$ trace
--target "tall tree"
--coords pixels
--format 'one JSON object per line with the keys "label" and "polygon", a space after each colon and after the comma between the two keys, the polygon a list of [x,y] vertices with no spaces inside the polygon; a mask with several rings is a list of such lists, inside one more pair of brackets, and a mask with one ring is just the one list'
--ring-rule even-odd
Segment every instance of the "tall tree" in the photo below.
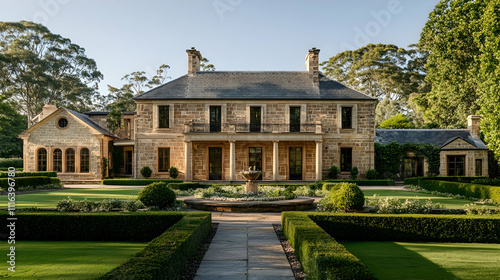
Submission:
{"label": "tall tree", "polygon": [[407,49],[401,48],[391,44],[370,44],[356,50],[342,52],[322,63],[324,72],[328,76],[338,81],[351,86],[380,100],[377,110],[377,124],[397,113],[402,112],[406,114],[412,114],[413,109],[407,105],[410,94],[428,90],[428,86],[424,83],[425,71],[423,66],[426,60],[427,54],[411,46]]}
{"label": "tall tree", "polygon": [[85,56],[85,49],[71,42],[71,40],[50,32],[45,26],[27,21],[19,22],[0,22],[0,70],[0,94],[6,97],[10,97],[16,101],[22,111],[27,116],[28,126],[32,126],[34,116],[41,111],[43,105],[48,103],[84,111],[90,109],[97,94],[97,83],[104,77],[97,69],[95,61]]}
{"label": "tall tree", "polygon": [[202,58],[200,66],[201,66],[201,71],[215,71],[216,69],[214,65],[209,63],[209,60],[206,58]]}
{"label": "tall tree", "polygon": [[126,75],[122,79],[125,83],[119,88],[108,85],[109,94],[108,98],[111,102],[107,105],[106,109],[110,111],[106,123],[108,128],[113,131],[121,127],[121,117],[123,111],[136,111],[136,105],[133,98],[147,90],[162,84],[171,77],[168,76],[167,70],[171,67],[168,65],[164,64],[159,67],[154,76],[149,79],[145,71],[136,71]]}
{"label": "tall tree", "polygon": [[421,50],[429,52],[428,61],[426,65],[427,73],[426,81],[433,85],[431,91],[414,99],[428,121],[433,122],[444,128],[455,128],[465,126],[467,116],[476,113],[479,109],[478,103],[479,95],[477,90],[478,84],[475,77],[479,69],[478,58],[480,54],[480,46],[475,39],[475,35],[481,28],[481,18],[484,11],[485,3],[489,0],[441,0],[430,14],[429,19],[422,31],[418,46]]}
{"label": "tall tree", "polygon": [[481,20],[481,31],[475,34],[475,38],[480,47],[480,54],[479,58],[480,64],[480,69],[477,74],[479,87],[478,91],[480,98],[478,103],[481,107],[480,112],[483,117],[482,119],[481,126],[486,141],[490,150],[494,152],[497,159],[500,159],[500,1],[496,0],[492,0],[488,2]]}
{"label": "tall tree", "polygon": [[15,104],[13,104],[7,100],[2,100],[0,96],[0,158],[21,157],[23,152],[22,147],[22,140],[18,136],[18,134],[24,131],[27,127],[27,123],[26,116],[19,114]]}

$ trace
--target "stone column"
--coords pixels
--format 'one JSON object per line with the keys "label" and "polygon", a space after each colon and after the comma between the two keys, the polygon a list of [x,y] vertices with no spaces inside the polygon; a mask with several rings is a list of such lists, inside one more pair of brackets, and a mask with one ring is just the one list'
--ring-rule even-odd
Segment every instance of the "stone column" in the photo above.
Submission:
{"label": "stone column", "polygon": [[190,181],[191,179],[191,141],[184,141],[185,151],[184,163],[185,165],[185,181]]}
{"label": "stone column", "polygon": [[273,179],[274,181],[278,181],[279,179],[279,166],[278,161],[279,163],[278,150],[278,141],[273,141]]}
{"label": "stone column", "polygon": [[318,181],[322,180],[322,141],[316,141],[316,181]]}
{"label": "stone column", "polygon": [[231,182],[235,181],[235,141],[229,141],[230,145],[230,180]]}

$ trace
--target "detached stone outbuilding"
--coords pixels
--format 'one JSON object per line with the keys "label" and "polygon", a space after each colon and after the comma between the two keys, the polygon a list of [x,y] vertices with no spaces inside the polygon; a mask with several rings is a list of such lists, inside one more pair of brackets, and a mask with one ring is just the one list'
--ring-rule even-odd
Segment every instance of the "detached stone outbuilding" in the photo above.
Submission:
{"label": "detached stone outbuilding", "polygon": [[[429,144],[440,148],[440,161],[439,176],[488,176],[488,149],[485,144],[481,141],[479,133],[480,116],[472,115],[468,117],[468,129],[376,129],[375,143],[385,145],[395,141],[402,145],[406,143],[418,143]],[[400,171],[400,177],[404,178],[408,177],[423,176],[427,175],[428,169],[428,164],[424,157],[420,157],[410,152],[403,160]]]}

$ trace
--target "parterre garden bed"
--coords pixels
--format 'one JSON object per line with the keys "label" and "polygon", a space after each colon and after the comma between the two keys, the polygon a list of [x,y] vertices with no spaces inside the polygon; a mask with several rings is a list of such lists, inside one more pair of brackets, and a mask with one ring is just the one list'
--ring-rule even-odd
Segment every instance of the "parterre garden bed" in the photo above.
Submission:
{"label": "parterre garden bed", "polygon": [[[375,279],[373,272],[358,258],[346,249],[339,241],[357,241],[442,242],[465,243],[464,246],[471,246],[466,243],[500,243],[500,217],[496,216],[419,215],[386,215],[364,214],[344,214],[289,212],[282,212],[282,225],[283,231],[292,246],[307,275],[313,279]],[[456,272],[451,268],[446,272],[453,276]],[[411,259],[405,265],[412,266]],[[406,277],[412,278],[413,274]]]}
{"label": "parterre garden bed", "polygon": [[[57,250],[57,244],[64,244],[68,241],[79,241],[74,245],[78,246],[84,242],[107,242],[108,246],[117,241],[122,242],[148,242],[143,249],[127,260],[127,258],[110,265],[97,276],[102,279],[175,279],[186,265],[189,258],[196,253],[199,246],[211,229],[211,213],[160,212],[128,213],[26,213],[18,212],[16,224],[16,247],[19,247],[21,253],[23,241],[29,243],[43,241],[57,241],[52,243]],[[63,261],[57,264],[57,274],[47,276],[48,279],[60,278],[71,279],[71,274],[77,274],[84,273],[89,268],[84,265],[80,267],[84,270],[79,272],[72,268],[77,261],[68,261],[69,268],[65,269]],[[55,265],[53,259],[39,264],[41,271]],[[29,279],[38,278],[28,271],[26,275],[21,274],[15,274],[22,279]],[[7,227],[1,229],[0,234],[4,236],[8,234]],[[6,220],[7,212],[1,212],[0,219]],[[20,254],[16,260],[20,264],[25,265]],[[69,275],[59,275],[66,270],[70,273]]]}

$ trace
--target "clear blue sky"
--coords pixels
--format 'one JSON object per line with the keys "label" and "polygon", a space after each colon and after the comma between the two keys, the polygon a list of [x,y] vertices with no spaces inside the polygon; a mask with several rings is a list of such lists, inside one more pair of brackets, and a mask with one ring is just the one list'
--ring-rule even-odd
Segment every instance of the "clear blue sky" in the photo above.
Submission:
{"label": "clear blue sky", "polygon": [[404,47],[417,42],[428,15],[439,1],[435,0],[299,0],[292,1],[276,0],[149,0],[145,1],[133,0],[0,0],[0,21],[14,21],[27,20],[43,23],[53,32],[68,38],[85,49],[87,56],[95,60],[105,79],[100,84],[100,93],[107,95],[107,85],[121,86],[121,77],[131,72],[142,70],[152,74],[162,64],[171,65],[169,75],[174,79],[187,73],[187,55],[185,50],[194,46],[215,65],[217,70],[228,70],[247,71],[260,70],[305,71],[304,59],[308,49],[315,47],[321,49],[320,62],[347,49],[355,49],[370,43],[389,43]]}

